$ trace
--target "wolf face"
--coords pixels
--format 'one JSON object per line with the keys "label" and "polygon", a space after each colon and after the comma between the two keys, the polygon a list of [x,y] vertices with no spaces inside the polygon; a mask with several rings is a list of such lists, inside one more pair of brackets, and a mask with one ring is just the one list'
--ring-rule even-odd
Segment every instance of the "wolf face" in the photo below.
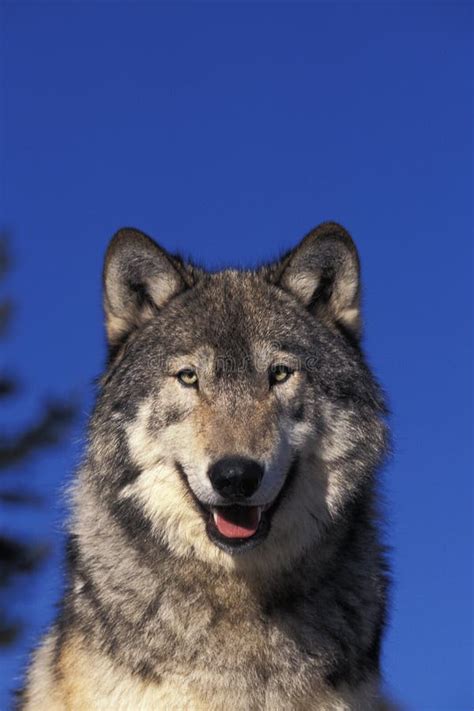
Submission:
{"label": "wolf face", "polygon": [[366,366],[360,349],[359,262],[353,242],[341,226],[328,222],[307,235],[298,247],[278,262],[252,271],[226,270],[211,274],[173,257],[140,232],[125,228],[114,237],[107,252],[104,273],[104,300],[110,356],[91,426],[89,466],[84,474],[139,545],[163,546],[185,559],[194,556],[213,565],[234,569],[285,567],[316,542],[333,519],[368,486],[385,450],[384,406],[379,389]]}

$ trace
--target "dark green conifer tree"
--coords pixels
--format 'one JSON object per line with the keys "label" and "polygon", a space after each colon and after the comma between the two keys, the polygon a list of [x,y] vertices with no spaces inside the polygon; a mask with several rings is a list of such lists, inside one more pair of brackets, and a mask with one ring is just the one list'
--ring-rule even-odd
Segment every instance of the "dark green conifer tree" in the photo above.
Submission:
{"label": "dark green conifer tree", "polygon": [[[34,422],[30,423],[12,434],[0,433],[0,646],[5,646],[13,642],[21,628],[21,623],[13,619],[8,610],[8,587],[15,577],[20,574],[26,575],[38,567],[46,554],[47,546],[45,542],[24,540],[6,533],[2,525],[2,511],[7,507],[18,507],[18,515],[25,515],[25,508],[38,505],[38,498],[36,494],[12,483],[12,477],[5,474],[21,471],[21,467],[42,450],[53,447],[61,442],[70,426],[76,413],[76,406],[72,401],[50,400],[45,404]],[[20,392],[19,381],[16,374],[0,370],[0,393],[1,421],[7,422],[9,402]],[[11,267],[9,239],[3,232],[0,236],[0,288]],[[11,300],[2,295],[0,299],[0,340],[7,336],[13,313]]]}

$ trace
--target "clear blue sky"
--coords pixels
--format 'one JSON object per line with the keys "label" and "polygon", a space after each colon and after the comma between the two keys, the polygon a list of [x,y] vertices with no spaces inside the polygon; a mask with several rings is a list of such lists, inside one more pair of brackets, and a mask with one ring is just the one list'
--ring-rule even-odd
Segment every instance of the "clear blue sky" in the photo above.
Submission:
{"label": "clear blue sky", "polygon": [[[396,455],[383,476],[395,580],[391,624],[385,645],[384,666],[389,685],[409,709],[467,711],[473,707],[472,674],[472,212],[472,5],[451,3],[387,4],[157,3],[65,2],[4,3],[1,20],[1,64],[2,224],[14,232],[17,267],[7,286],[18,307],[14,331],[4,351],[6,362],[22,374],[26,393],[8,415],[9,427],[32,416],[44,392],[80,393],[84,415],[70,442],[61,452],[36,461],[21,475],[47,494],[44,508],[4,524],[28,529],[35,538],[60,538],[61,507],[55,502],[81,451],[82,426],[91,403],[91,382],[100,370],[104,355],[100,301],[100,267],[108,238],[119,226],[132,224],[159,238],[168,248],[190,254],[212,267],[227,263],[251,265],[291,245],[322,219],[340,220],[351,231],[359,247],[363,266],[367,352],[390,396]],[[25,660],[25,648],[52,615],[59,582],[58,546],[44,573],[15,591],[16,606],[29,620],[29,633],[4,662],[0,708],[5,707],[5,691]]]}

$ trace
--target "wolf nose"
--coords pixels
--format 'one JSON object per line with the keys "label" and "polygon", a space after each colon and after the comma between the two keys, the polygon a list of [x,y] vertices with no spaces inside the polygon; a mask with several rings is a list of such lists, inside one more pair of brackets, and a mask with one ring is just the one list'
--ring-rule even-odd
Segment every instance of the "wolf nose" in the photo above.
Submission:
{"label": "wolf nose", "polygon": [[232,499],[249,498],[255,493],[259,486],[263,477],[264,471],[262,466],[257,462],[253,460],[241,457],[228,457],[219,460],[211,466],[208,473],[213,487],[222,497]]}

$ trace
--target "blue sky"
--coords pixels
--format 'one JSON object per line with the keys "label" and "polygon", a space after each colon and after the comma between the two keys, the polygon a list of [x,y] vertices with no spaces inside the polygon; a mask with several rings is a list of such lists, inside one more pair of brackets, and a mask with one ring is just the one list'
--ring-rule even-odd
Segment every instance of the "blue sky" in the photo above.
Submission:
{"label": "blue sky", "polygon": [[77,393],[82,403],[81,421],[63,450],[35,461],[18,475],[46,494],[44,508],[6,519],[3,524],[55,542],[54,553],[43,573],[15,588],[15,608],[30,620],[26,636],[2,662],[0,708],[6,706],[6,690],[19,675],[28,646],[51,617],[60,591],[61,494],[81,453],[84,422],[92,401],[92,380],[101,370],[104,354],[100,292],[101,261],[109,237],[119,226],[132,224],[158,238],[167,248],[189,254],[211,267],[229,263],[250,265],[290,247],[310,228],[326,218],[340,221],[353,233],[362,257],[367,353],[391,400],[395,454],[383,477],[394,572],[393,610],[384,652],[384,669],[389,686],[408,709],[466,711],[473,706],[472,674],[473,624],[472,595],[472,124],[472,6],[466,3],[208,3],[16,2],[1,5],[1,223],[13,232],[16,263],[6,289],[17,302],[17,319],[2,358],[23,376],[25,393],[0,421],[10,428],[34,415],[45,393]]}

